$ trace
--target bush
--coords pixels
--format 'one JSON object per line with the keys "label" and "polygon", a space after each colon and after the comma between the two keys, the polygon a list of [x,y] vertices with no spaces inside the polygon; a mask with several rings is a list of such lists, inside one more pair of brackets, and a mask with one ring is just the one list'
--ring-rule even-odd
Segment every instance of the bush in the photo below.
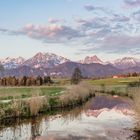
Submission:
{"label": "bush", "polygon": [[52,107],[57,107],[57,106],[59,102],[58,98],[57,97],[53,97],[49,99],[49,106]]}
{"label": "bush", "polygon": [[30,114],[31,116],[35,116],[38,115],[40,110],[44,108],[42,107],[48,103],[47,100],[47,98],[38,96],[33,96],[26,102],[28,102],[29,110],[30,110]]}
{"label": "bush", "polygon": [[77,85],[73,85],[71,86],[65,91],[66,93],[60,96],[60,101],[62,105],[62,106],[71,105],[80,104],[86,101],[87,99],[92,97],[95,96],[94,92],[93,87],[92,85],[86,82],[81,82]]}
{"label": "bush", "polygon": [[135,82],[131,82],[127,85],[130,87],[140,87],[140,81],[133,81]]}

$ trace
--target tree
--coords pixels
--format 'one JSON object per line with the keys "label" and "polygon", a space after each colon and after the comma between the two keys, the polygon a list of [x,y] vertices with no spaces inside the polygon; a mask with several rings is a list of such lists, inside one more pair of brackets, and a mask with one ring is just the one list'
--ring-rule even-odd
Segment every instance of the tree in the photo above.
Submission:
{"label": "tree", "polygon": [[36,80],[36,84],[39,86],[41,86],[43,84],[43,80],[41,76],[37,76]]}
{"label": "tree", "polygon": [[4,70],[4,66],[0,63],[0,74],[2,77],[4,73],[3,73],[5,69]]}
{"label": "tree", "polygon": [[82,77],[82,74],[80,69],[79,68],[75,68],[74,71],[74,72],[71,79],[71,83],[73,84],[77,84],[81,81]]}
{"label": "tree", "polygon": [[132,74],[133,77],[137,77],[139,75],[135,72],[133,73]]}
{"label": "tree", "polygon": [[24,75],[21,79],[20,87],[21,86],[26,86],[27,77],[25,76]]}
{"label": "tree", "polygon": [[53,83],[53,81],[52,81],[50,76],[45,76],[44,79],[44,84],[48,84],[49,85]]}
{"label": "tree", "polygon": [[27,77],[26,82],[26,86],[31,86],[31,81],[30,77]]}
{"label": "tree", "polygon": [[36,85],[36,79],[32,76],[30,78],[32,87],[34,85]]}

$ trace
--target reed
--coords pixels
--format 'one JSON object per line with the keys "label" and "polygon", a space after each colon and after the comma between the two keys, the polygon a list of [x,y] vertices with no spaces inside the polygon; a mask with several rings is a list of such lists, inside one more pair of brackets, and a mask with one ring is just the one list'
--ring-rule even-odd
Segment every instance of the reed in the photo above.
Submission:
{"label": "reed", "polygon": [[74,107],[78,105],[80,105],[84,103],[94,96],[95,96],[94,90],[92,85],[86,82],[82,82],[77,85],[72,85],[67,87],[63,94],[59,94],[55,96],[40,96],[40,90],[34,90],[32,91],[32,95],[30,98],[24,99],[14,99],[10,102],[6,104],[5,103],[1,104],[0,105],[1,106],[0,111],[0,119],[4,118],[17,117],[27,117],[36,116],[43,112],[56,110],[56,108],[66,108],[70,106]]}

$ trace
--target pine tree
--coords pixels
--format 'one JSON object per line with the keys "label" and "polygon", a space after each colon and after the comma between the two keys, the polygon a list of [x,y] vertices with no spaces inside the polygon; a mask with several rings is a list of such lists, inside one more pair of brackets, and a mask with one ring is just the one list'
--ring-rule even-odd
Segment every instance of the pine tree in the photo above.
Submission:
{"label": "pine tree", "polygon": [[80,69],[79,68],[75,68],[74,72],[71,79],[71,83],[73,84],[77,84],[81,81],[82,77],[82,74]]}

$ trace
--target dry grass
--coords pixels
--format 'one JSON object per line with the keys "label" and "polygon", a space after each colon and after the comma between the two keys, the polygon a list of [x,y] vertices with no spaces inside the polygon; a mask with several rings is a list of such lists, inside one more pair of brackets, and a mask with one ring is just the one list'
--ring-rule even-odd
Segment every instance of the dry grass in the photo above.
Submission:
{"label": "dry grass", "polygon": [[65,91],[66,93],[61,96],[60,97],[60,102],[63,104],[61,105],[66,105],[70,103],[74,103],[80,100],[81,100],[82,103],[90,94],[93,94],[93,86],[90,84],[86,82],[82,82],[77,85],[73,85],[71,86]]}
{"label": "dry grass", "polygon": [[5,116],[5,112],[3,108],[0,108],[0,117],[1,117]]}
{"label": "dry grass", "polygon": [[22,106],[21,108],[22,104],[21,100],[14,100],[16,99],[12,100],[11,106],[11,110],[13,110],[13,115],[15,116],[19,116],[21,112],[21,110]]}
{"label": "dry grass", "polygon": [[12,100],[8,103],[1,103],[0,106],[0,119],[10,117],[28,117],[40,115],[38,114],[44,112],[49,111],[57,107],[60,108],[71,106],[75,107],[74,106],[82,104],[88,100],[89,98],[93,97],[94,93],[93,86],[90,84],[86,82],[82,82],[77,85],[73,85],[69,86],[68,87],[63,93],[56,96],[49,96],[48,94],[40,96],[41,90],[39,89],[34,90],[30,91],[31,97],[24,99],[16,99],[16,98]]}
{"label": "dry grass", "polygon": [[31,97],[28,101],[28,103],[31,115],[36,115],[40,112],[39,111],[43,106],[44,102],[44,98],[38,96],[35,96]]}
{"label": "dry grass", "polygon": [[32,94],[32,97],[27,100],[27,104],[28,103],[31,115],[34,115],[32,116],[37,115],[38,115],[38,114],[41,109],[42,108],[44,108],[42,107],[48,103],[47,99],[48,98],[44,96],[40,96],[40,92],[42,91],[38,90],[37,90],[33,92],[35,93]]}
{"label": "dry grass", "polygon": [[140,87],[133,87],[135,88],[131,88],[130,92],[128,93],[133,95],[134,103],[134,108],[136,112],[138,119],[138,127],[140,130]]}

